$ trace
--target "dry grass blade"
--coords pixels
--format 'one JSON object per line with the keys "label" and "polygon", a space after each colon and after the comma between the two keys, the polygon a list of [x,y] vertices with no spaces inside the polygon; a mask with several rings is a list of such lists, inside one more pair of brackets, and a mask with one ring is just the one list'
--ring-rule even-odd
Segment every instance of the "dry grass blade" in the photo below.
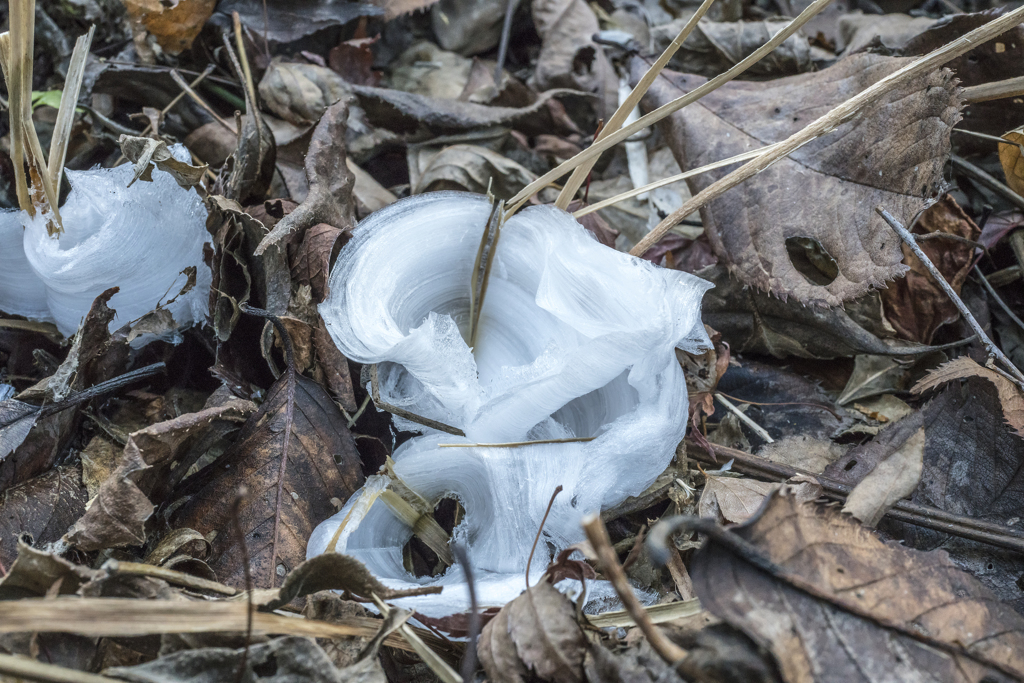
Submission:
{"label": "dry grass blade", "polygon": [[[131,598],[91,598],[60,597],[52,599],[34,598],[0,601],[0,633],[23,633],[40,632],[73,633],[97,637],[119,637],[181,633],[245,632],[248,610],[245,601],[142,600]],[[253,615],[253,635],[296,635],[320,638],[372,637],[378,632],[380,620],[368,617],[351,617],[330,622],[256,611]],[[416,651],[404,636],[392,635],[385,640],[384,645],[410,651]],[[444,642],[428,631],[409,627],[421,641],[441,648]]]}
{"label": "dry grass blade", "polygon": [[[710,8],[715,0],[704,0],[674,39],[645,74],[601,130],[597,138],[597,142],[618,130],[646,93],[650,86],[682,45],[700,20]],[[555,206],[565,211],[597,161],[597,156],[576,168],[556,199]]]}
{"label": "dry grass blade", "polygon": [[491,267],[496,253],[502,222],[504,203],[499,200],[494,200],[491,212],[484,229],[472,272],[470,294],[470,326],[468,338],[468,345],[473,348],[476,343],[477,330],[487,288]]}
{"label": "dry grass blade", "polygon": [[708,81],[703,85],[646,115],[604,138],[529,184],[507,203],[510,209],[506,212],[506,219],[520,209],[531,196],[575,168],[597,157],[606,150],[690,104],[734,78],[771,52],[827,6],[833,0],[816,0],[766,43],[726,72]]}
{"label": "dry grass blade", "polygon": [[751,159],[771,149],[775,145],[770,145],[753,150],[665,178],[617,195],[585,207],[573,213],[574,218],[578,218],[636,196],[701,174],[725,166]]}
{"label": "dry grass blade", "polygon": [[[403,623],[398,629],[412,648],[443,683],[463,683],[462,677],[456,672],[427,645],[407,623]],[[386,619],[391,610],[386,604],[377,597],[373,596],[374,602]]]}
{"label": "dry grass blade", "polygon": [[838,106],[787,139],[773,146],[751,161],[707,187],[662,221],[638,244],[629,252],[635,256],[643,255],[682,219],[720,196],[733,187],[746,180],[820,136],[828,133],[853,117],[864,107],[899,85],[939,67],[943,64],[1006,31],[1024,19],[1024,6],[1007,13],[928,54],[884,78]]}
{"label": "dry grass blade", "polygon": [[95,31],[94,24],[85,35],[78,38],[73,51],[66,78],[51,142],[48,163],[50,181],[54,188],[60,187],[74,117],[84,75],[84,71]]}

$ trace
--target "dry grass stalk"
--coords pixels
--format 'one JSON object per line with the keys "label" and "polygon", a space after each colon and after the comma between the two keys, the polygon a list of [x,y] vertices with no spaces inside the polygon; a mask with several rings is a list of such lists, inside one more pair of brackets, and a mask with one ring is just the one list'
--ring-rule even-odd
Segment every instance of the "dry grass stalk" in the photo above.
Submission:
{"label": "dry grass stalk", "polygon": [[[640,101],[656,78],[685,41],[700,20],[710,8],[715,0],[704,0],[692,16],[669,45],[651,66],[625,100],[618,108],[599,133],[597,142],[619,129]],[[560,193],[555,203],[556,207],[566,210],[587,177],[599,157],[594,158],[576,168]]]}
{"label": "dry grass stalk", "polygon": [[735,186],[755,175],[814,139],[830,132],[856,115],[861,109],[897,87],[932,70],[1006,31],[1024,19],[1024,6],[1005,14],[920,58],[886,77],[841,104],[787,139],[765,151],[753,160],[707,187],[662,221],[629,252],[635,256],[641,256],[664,236],[678,222]]}
{"label": "dry grass stalk", "polygon": [[76,109],[84,75],[85,68],[95,29],[93,24],[87,34],[78,38],[73,51],[65,81],[49,151],[48,167],[51,185],[59,190]]}
{"label": "dry grass stalk", "polygon": [[641,130],[650,126],[711,92],[741,73],[771,52],[829,4],[833,0],[816,0],[770,40],[753,53],[726,72],[706,82],[701,86],[645,115],[636,121],[607,136],[529,184],[507,203],[506,219],[520,209],[530,197],[559,178],[592,159],[596,159],[603,152]]}

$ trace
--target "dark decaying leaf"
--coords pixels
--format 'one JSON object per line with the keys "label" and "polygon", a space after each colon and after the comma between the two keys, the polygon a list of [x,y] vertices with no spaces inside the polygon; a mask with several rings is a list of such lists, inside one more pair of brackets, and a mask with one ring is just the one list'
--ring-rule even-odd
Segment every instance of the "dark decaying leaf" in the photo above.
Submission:
{"label": "dark decaying leaf", "polygon": [[21,484],[10,488],[0,494],[0,566],[10,567],[17,556],[17,542],[25,534],[30,536],[34,545],[42,545],[59,540],[74,521],[84,513],[88,495],[82,483],[80,466],[60,466]]}
{"label": "dark decaying leaf", "polygon": [[[669,68],[678,71],[712,77],[727,70],[752,53],[777,33],[789,22],[785,19],[777,19],[753,22],[735,21],[701,21],[668,63]],[[811,70],[812,62],[808,40],[800,31],[788,38],[764,59],[755,64],[746,72],[750,77],[785,76]],[[652,29],[652,40],[657,54],[667,48],[689,18],[685,16]]]}
{"label": "dark decaying leaf", "polygon": [[[322,373],[323,382],[347,412],[354,413],[358,408],[354,393],[354,389],[347,359],[337,348],[330,336],[322,319],[318,315],[317,325],[313,330],[313,345],[317,358],[317,362],[314,371]],[[318,379],[320,375],[314,374]]]}
{"label": "dark decaying leaf", "polygon": [[794,357],[825,359],[854,356],[860,354],[895,354],[914,350],[927,351],[927,347],[882,336],[885,332],[881,306],[875,293],[841,307],[826,309],[805,306],[795,301],[784,301],[752,287],[747,287],[738,279],[730,275],[723,265],[715,265],[700,271],[698,275],[716,284],[705,295],[702,307],[704,322],[720,332],[735,351],[769,355],[779,358]]}
{"label": "dark decaying leaf", "polygon": [[[926,435],[924,466],[921,482],[911,498],[913,502],[1019,529],[1024,515],[1024,440],[1012,432],[1003,419],[996,387],[982,378],[970,378],[961,384],[956,382],[949,385],[924,408]],[[1019,610],[1024,610],[1024,601],[1019,582],[1024,573],[1024,558],[1020,554],[918,527],[901,525],[897,530],[907,545],[921,549],[944,548],[959,566],[968,570],[1005,601]]]}
{"label": "dark decaying leaf", "polygon": [[[899,239],[872,209],[881,203],[907,223],[942,184],[942,168],[949,151],[949,130],[959,119],[960,100],[950,71],[938,71],[892,92],[829,135],[818,138],[700,210],[714,252],[742,282],[806,304],[835,306],[861,295],[906,272]],[[693,168],[782,140],[910,61],[871,54],[853,55],[820,72],[778,79],[766,84],[732,81],[660,123],[681,168]],[[705,82],[702,77],[662,72],[645,99],[649,107],[660,106]],[[806,242],[820,249],[829,268],[801,260],[792,249]],[[732,170],[726,167],[687,180],[694,194]],[[646,62],[634,62],[634,77],[646,70]]]}
{"label": "dark decaying leaf", "polygon": [[384,14],[381,8],[371,3],[346,2],[340,3],[329,0],[269,0],[265,3],[254,4],[246,0],[222,0],[217,7],[218,12],[230,16],[234,12],[239,13],[242,24],[261,37],[265,36],[270,43],[291,43],[328,28],[341,26],[363,17],[378,17]]}
{"label": "dark decaying leaf", "polygon": [[42,551],[20,542],[17,545],[17,558],[9,568],[7,574],[0,578],[0,600],[12,600],[27,597],[40,597],[48,594],[54,586],[58,585],[57,592],[62,595],[73,594],[84,584],[97,576],[98,572],[74,563],[50,553]]}
{"label": "dark decaying leaf", "polygon": [[482,628],[478,648],[480,660],[489,677],[496,683],[516,682],[528,680],[528,672],[534,672],[540,679],[556,683],[579,683],[583,681],[583,662],[586,651],[586,640],[576,618],[576,609],[572,602],[544,578],[500,610],[498,614]]}
{"label": "dark decaying leaf", "polygon": [[[783,678],[788,682],[929,680],[960,681],[1003,680],[1002,671],[1024,677],[1024,617],[998,602],[993,594],[972,577],[956,568],[944,553],[925,553],[884,543],[836,508],[800,502],[784,489],[772,495],[759,516],[731,531],[752,545],[757,553],[817,592],[812,594],[752,565],[713,539],[695,555],[691,570],[694,586],[703,607],[745,633],[774,656]],[[910,638],[908,632],[924,638],[929,644]]]}
{"label": "dark decaying leaf", "polygon": [[[880,291],[887,319],[903,338],[926,344],[930,343],[935,332],[941,325],[955,321],[959,316],[958,310],[908,246],[903,244],[904,262],[911,267],[905,277],[896,280]],[[913,230],[914,234],[925,235],[939,233],[948,234],[971,240],[978,239],[980,230],[949,195],[945,195],[939,202],[925,211],[918,220]],[[973,264],[974,247],[960,242],[940,238],[920,241],[921,248],[958,294]]]}
{"label": "dark decaying leaf", "polygon": [[922,473],[926,437],[922,419],[919,412],[907,417],[885,430],[871,444],[881,440],[883,435],[887,437],[885,444],[879,443],[881,457],[877,458],[871,470],[857,484],[848,496],[843,511],[858,519],[867,527],[874,527],[895,503],[909,495],[918,487]]}
{"label": "dark decaying leaf", "polygon": [[[271,388],[259,410],[248,419],[235,444],[224,456],[186,481],[179,494],[188,498],[172,517],[174,525],[195,528],[213,543],[214,555],[210,564],[223,582],[238,586],[243,584],[242,553],[232,529],[232,509],[241,485],[249,490],[238,511],[251,563],[253,580],[257,587],[268,588],[305,559],[306,542],[316,525],[336,512],[331,499],[345,500],[364,482],[359,456],[343,416],[323,387],[300,375],[295,377],[293,408],[288,405],[289,372],[284,374]],[[283,459],[288,417],[291,421],[286,463]],[[271,566],[275,556],[279,566]]]}
{"label": "dark decaying leaf", "polygon": [[305,160],[306,177],[309,183],[309,191],[305,200],[290,213],[280,220],[256,248],[255,253],[258,257],[273,245],[281,248],[281,242],[293,234],[303,235],[306,230],[318,224],[324,223],[343,230],[350,229],[355,226],[355,212],[352,194],[355,179],[346,166],[345,132],[349,106],[345,100],[340,100],[330,106],[321,118],[314,131]]}
{"label": "dark decaying leaf", "polygon": [[5,458],[22,444],[37,421],[39,414],[39,407],[13,399],[8,399],[0,402],[0,459]]}
{"label": "dark decaying leaf", "polygon": [[165,143],[152,138],[121,135],[119,141],[122,152],[136,167],[132,180],[128,184],[129,188],[136,180],[151,182],[153,167],[170,174],[181,187],[188,189],[198,184],[201,180],[208,167],[207,165],[197,166],[178,160],[173,156]]}
{"label": "dark decaying leaf", "polygon": [[182,651],[133,667],[117,667],[107,670],[105,674],[117,679],[137,683],[223,683],[235,680],[244,657],[245,667],[242,682],[288,683],[301,681],[305,683],[339,683],[343,681],[384,681],[383,674],[379,678],[345,677],[343,672],[337,670],[322,649],[311,639],[299,637],[284,637],[244,649],[208,648]]}
{"label": "dark decaying leaf", "polygon": [[267,610],[277,609],[297,598],[321,591],[329,590],[344,591],[368,600],[374,595],[385,600],[406,596],[441,592],[441,586],[426,587],[422,589],[400,590],[391,589],[380,583],[359,560],[342,554],[328,553],[311,558],[294,568],[286,577],[277,594],[261,606]]}
{"label": "dark decaying leaf", "polygon": [[[308,284],[311,288],[315,303],[322,303],[329,293],[327,281],[331,262],[341,248],[347,241],[348,233],[344,230],[325,223],[319,223],[306,230],[302,243],[292,261],[292,279],[301,284]],[[340,239],[344,234],[347,239]]]}
{"label": "dark decaying leaf", "polygon": [[149,497],[158,488],[157,502],[161,502],[168,489],[170,469],[175,460],[183,457],[188,446],[202,436],[212,422],[219,420],[240,422],[256,408],[251,402],[232,398],[221,404],[149,426],[130,435],[115,470],[101,485],[87,512],[68,532],[68,541],[80,549],[88,551],[114,547],[143,545],[147,538],[145,523],[156,508]]}
{"label": "dark decaying leaf", "polygon": [[989,368],[981,366],[966,355],[950,361],[931,371],[911,388],[912,393],[921,394],[948,382],[975,377],[985,379],[993,384],[997,393],[1003,416],[1011,429],[1019,436],[1024,437],[1024,396],[1016,385],[1004,375]]}

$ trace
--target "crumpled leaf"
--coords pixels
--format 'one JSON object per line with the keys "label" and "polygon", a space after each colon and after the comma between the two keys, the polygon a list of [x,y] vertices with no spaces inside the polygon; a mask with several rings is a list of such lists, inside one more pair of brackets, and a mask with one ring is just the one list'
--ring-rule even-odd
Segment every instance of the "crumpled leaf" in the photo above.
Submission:
{"label": "crumpled leaf", "polygon": [[17,557],[4,576],[0,577],[0,600],[13,600],[28,597],[40,597],[46,595],[59,582],[58,594],[66,595],[75,593],[85,583],[95,578],[100,572],[71,562],[54,554],[37,549],[19,541],[17,545]]}
{"label": "crumpled leaf", "polygon": [[87,512],[68,532],[68,541],[82,550],[89,551],[128,545],[137,546],[146,543],[145,523],[155,509],[149,497],[162,478],[168,476],[167,468],[173,461],[182,456],[186,446],[199,435],[215,420],[242,420],[256,408],[251,402],[238,399],[231,399],[222,404],[149,426],[130,435],[117,467],[108,479],[102,483]]}
{"label": "crumpled leaf", "polygon": [[312,639],[290,636],[276,639],[266,643],[252,645],[245,649],[234,649],[214,647],[180,651],[133,667],[113,667],[104,671],[106,676],[135,683],[222,683],[235,680],[244,657],[245,667],[242,682],[288,683],[300,681],[304,683],[337,683],[341,681],[384,683],[385,679],[374,657],[370,657],[380,674],[369,677],[360,672],[336,669],[325,652]]}
{"label": "crumpled leaf", "polygon": [[[314,303],[320,303],[325,299],[329,292],[327,279],[331,262],[341,248],[348,240],[346,231],[325,223],[320,223],[306,230],[303,241],[293,260],[292,269],[292,277],[294,281],[311,287]],[[339,239],[344,235],[346,239]]]}
{"label": "crumpled leaf", "polygon": [[618,78],[602,47],[595,43],[591,37],[600,30],[597,18],[585,0],[532,0],[531,7],[534,24],[542,42],[541,49],[530,83],[539,93],[553,88],[569,88],[597,95],[599,99],[597,106],[599,116],[608,119],[618,106]]}
{"label": "crumpled leaf", "polygon": [[769,355],[777,357],[830,358],[855,356],[861,354],[898,354],[915,350],[926,351],[930,348],[890,338],[895,332],[890,328],[887,335],[881,306],[876,295],[872,294],[841,307],[826,309],[804,306],[795,301],[785,301],[752,287],[747,287],[737,278],[730,276],[726,268],[720,264],[698,271],[699,276],[714,283],[716,287],[706,292],[702,307],[703,322],[720,331],[735,351]]}
{"label": "crumpled leaf", "polygon": [[742,523],[751,517],[760,507],[765,497],[780,485],[728,474],[724,475],[709,473],[697,508],[701,517],[720,519],[727,523]]}
{"label": "crumpled leaf", "polygon": [[482,53],[498,46],[507,5],[501,0],[441,0],[431,8],[431,24],[439,44],[445,49],[467,56]]}
{"label": "crumpled leaf", "polygon": [[280,220],[253,251],[258,257],[270,247],[277,245],[294,233],[303,234],[314,225],[324,223],[343,230],[349,230],[355,225],[354,204],[352,194],[355,180],[346,163],[345,132],[349,106],[345,100],[339,100],[327,109],[314,131],[305,160],[306,177],[309,183],[309,191],[304,201],[290,213]]}
{"label": "crumpled leaf", "polygon": [[230,17],[233,12],[237,12],[243,25],[261,37],[265,35],[271,44],[291,43],[332,27],[342,26],[362,17],[378,17],[384,14],[382,9],[370,3],[346,2],[340,3],[333,0],[272,0],[255,4],[248,0],[220,0],[217,11]]}
{"label": "crumpled leaf", "polygon": [[482,629],[478,645],[478,655],[489,678],[496,683],[517,683],[527,680],[531,671],[544,680],[559,683],[583,683],[583,662],[586,651],[586,641],[576,618],[575,605],[546,580],[542,580],[501,609]]}
{"label": "crumpled leaf", "polygon": [[[887,320],[900,334],[902,338],[926,344],[930,343],[938,327],[959,319],[959,311],[950,299],[907,245],[903,244],[904,261],[910,268],[905,277],[894,281],[880,292]],[[918,235],[949,234],[976,241],[981,231],[948,193],[937,203],[923,213],[913,228],[913,233]],[[974,246],[942,238],[919,241],[919,245],[958,295],[961,289],[973,265]]]}
{"label": "crumpled leaf", "polygon": [[998,144],[999,157],[1007,183],[1018,194],[1024,196],[1024,155],[1021,151],[1024,140],[1024,125],[1004,134],[1002,137],[1014,144]]}
{"label": "crumpled leaf", "polygon": [[154,165],[160,170],[168,172],[182,188],[188,189],[200,183],[208,165],[196,166],[175,159],[165,143],[148,137],[137,137],[122,134],[118,140],[123,154],[135,165],[135,172],[128,186],[140,179],[147,182],[153,181],[151,176]]}
{"label": "crumpled leaf", "polygon": [[267,611],[278,609],[295,599],[324,590],[344,591],[369,600],[374,594],[384,601],[407,596],[441,592],[440,586],[408,590],[393,590],[384,585],[371,574],[361,562],[354,558],[340,553],[327,553],[307,560],[293,569],[287,576],[276,594],[260,606]]}
{"label": "crumpled leaf", "polygon": [[413,44],[401,53],[396,60],[391,63],[389,84],[392,88],[433,98],[454,100],[459,99],[468,83],[473,64],[473,60],[440,48],[433,42],[423,40]]}
{"label": "crumpled leaf", "polygon": [[0,401],[0,460],[5,458],[23,443],[38,419],[40,407],[12,399]]}
{"label": "crumpled leaf", "polygon": [[838,46],[846,55],[858,52],[866,48],[880,45],[891,50],[901,48],[908,42],[936,23],[935,19],[929,16],[913,16],[897,13],[876,14],[848,13],[838,17]]}
{"label": "crumpled leaf", "polygon": [[842,406],[864,398],[887,393],[904,390],[908,383],[907,378],[911,360],[902,358],[882,355],[856,355],[854,369],[837,401]]}
{"label": "crumpled leaf", "polygon": [[[895,503],[911,494],[917,487],[922,475],[925,444],[925,432],[922,415],[918,412],[888,428],[866,446],[852,449],[843,459],[862,466],[872,458],[865,457],[864,449],[870,449],[872,454],[881,458],[875,458],[874,466],[860,481],[848,495],[843,511],[860,520],[867,527],[875,527],[884,515]],[[830,467],[833,472],[836,468],[834,462]]]}
{"label": "crumpled leaf", "polygon": [[125,0],[124,4],[131,19],[136,25],[135,29],[142,28],[154,38],[162,50],[172,55],[176,55],[190,48],[192,44],[213,12],[216,5],[216,0],[175,0],[171,1],[151,0]]}
{"label": "crumpled leaf", "polygon": [[1017,435],[1024,437],[1024,397],[1018,387],[1004,375],[980,365],[967,356],[962,356],[946,363],[930,372],[910,389],[913,394],[921,394],[940,385],[954,380],[975,377],[987,380],[995,386],[1004,417],[1007,423]]}
{"label": "crumpled leaf", "polygon": [[519,164],[485,147],[467,144],[457,144],[446,147],[430,157],[425,166],[415,174],[417,178],[413,194],[446,190],[465,191],[482,194],[489,190],[496,198],[508,200],[529,183],[536,179],[535,175]]}
{"label": "crumpled leaf", "polygon": [[[775,18],[762,21],[701,21],[668,63],[668,69],[711,77],[723,72],[751,54],[780,31],[790,22],[786,19]],[[776,77],[801,73],[813,69],[810,47],[805,36],[798,32],[788,38],[775,50],[750,68],[746,74],[752,77]],[[655,53],[660,53],[672,42],[688,20],[688,15],[652,28],[651,37]]]}
{"label": "crumpled leaf", "polygon": [[80,466],[60,466],[17,486],[12,487],[0,494],[0,566],[10,567],[17,557],[17,545],[23,534],[28,534],[35,545],[42,545],[59,540],[74,521],[84,513],[88,495],[82,483]]}
{"label": "crumpled leaf", "polygon": [[[942,168],[949,151],[949,130],[959,119],[960,102],[951,72],[941,70],[894,91],[828,135],[818,138],[701,209],[702,221],[716,255],[741,282],[805,304],[835,306],[862,295],[905,272],[900,240],[872,209],[881,203],[906,224],[943,183]],[[907,64],[908,60],[861,53],[842,60],[820,72],[778,79],[768,83],[730,82],[660,123],[681,168],[693,168],[782,140],[873,83]],[[663,72],[644,99],[648,107],[660,106],[705,82],[701,77]],[[694,194],[730,172],[728,167],[686,180]],[[832,271],[801,260],[808,242],[816,245]],[[645,62],[634,60],[634,77],[647,67]]]}
{"label": "crumpled leaf", "polygon": [[[187,500],[172,516],[173,525],[194,528],[212,540],[214,555],[210,564],[222,581],[231,585],[244,585],[242,555],[237,536],[231,531],[233,502],[243,484],[249,493],[240,505],[238,513],[248,549],[254,586],[265,588],[273,587],[279,578],[305,560],[306,543],[315,525],[335,512],[331,499],[345,500],[364,482],[359,456],[343,415],[322,387],[304,376],[296,375],[287,462],[283,462],[286,421],[289,413],[287,391],[290,376],[286,372],[271,388],[259,410],[249,418],[229,452],[185,481],[176,493]],[[271,558],[276,556],[278,566],[272,566]]]}
{"label": "crumpled leaf", "polygon": [[[943,553],[926,553],[884,543],[853,519],[833,507],[801,503],[785,488],[772,495],[760,515],[731,531],[752,545],[759,554],[777,564],[782,571],[815,588],[814,596],[752,565],[712,539],[694,556],[691,571],[694,587],[703,606],[741,631],[774,656],[784,680],[794,683],[830,680],[890,681],[903,680],[979,681],[997,670],[978,661],[988,661],[1024,677],[1024,617],[998,602],[976,579],[956,568]],[[899,627],[965,653],[952,655],[916,641],[888,624]]]}

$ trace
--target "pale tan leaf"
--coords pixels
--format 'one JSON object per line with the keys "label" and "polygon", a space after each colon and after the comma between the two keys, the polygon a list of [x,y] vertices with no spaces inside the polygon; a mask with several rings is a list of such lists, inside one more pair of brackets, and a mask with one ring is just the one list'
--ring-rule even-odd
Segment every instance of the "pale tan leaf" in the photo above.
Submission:
{"label": "pale tan leaf", "polygon": [[1000,373],[980,365],[968,357],[964,356],[953,360],[931,371],[911,389],[912,393],[919,394],[950,381],[976,376],[987,380],[995,385],[1005,420],[1018,435],[1024,436],[1024,396],[1014,383]]}
{"label": "pale tan leaf", "polygon": [[921,426],[895,451],[879,463],[875,467],[850,493],[842,510],[861,520],[865,526],[874,527],[889,509],[898,501],[913,492],[919,483],[923,469],[925,438],[925,430]]}

